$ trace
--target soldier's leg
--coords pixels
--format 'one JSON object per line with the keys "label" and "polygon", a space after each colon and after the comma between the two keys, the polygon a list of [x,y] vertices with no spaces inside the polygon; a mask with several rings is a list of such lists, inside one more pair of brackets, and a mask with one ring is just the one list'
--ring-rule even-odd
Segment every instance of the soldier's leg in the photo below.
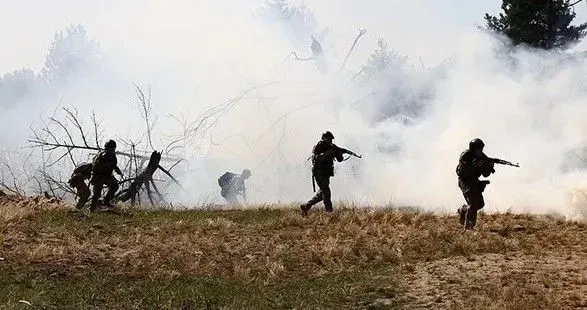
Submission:
{"label": "soldier's leg", "polygon": [[474,229],[476,225],[477,219],[477,211],[484,207],[484,200],[481,192],[472,190],[468,195],[470,203],[467,212],[466,211],[465,229]]}
{"label": "soldier's leg", "polygon": [[316,204],[317,203],[323,200],[322,190],[320,189],[319,189],[316,194],[316,195],[311,198],[308,202],[306,202],[305,206],[307,206],[309,208]]}
{"label": "soldier's leg", "polygon": [[93,187],[93,193],[90,207],[90,211],[92,211],[96,210],[98,201],[101,195],[102,190],[103,186],[103,181],[99,179],[94,179],[92,183]]}
{"label": "soldier's leg", "polygon": [[331,212],[333,211],[333,207],[331,199],[331,191],[329,185],[330,181],[329,183],[330,178],[329,177],[325,177],[321,182],[323,184],[319,184],[320,187],[322,192],[323,201],[325,208],[326,212]]}
{"label": "soldier's leg", "polygon": [[76,188],[77,190],[78,197],[78,201],[75,208],[79,209],[83,208],[83,207],[89,199],[91,192],[88,186],[85,182],[80,183],[82,184],[78,184]]}
{"label": "soldier's leg", "polygon": [[326,177],[322,176],[318,174],[314,176],[315,180],[315,181],[318,186],[318,191],[315,196],[310,199],[304,206],[309,210],[312,206],[321,201],[323,201],[324,197],[324,178],[328,179],[328,177]]}
{"label": "soldier's leg", "polygon": [[464,204],[466,205],[462,205],[457,211],[457,212],[459,216],[459,222],[462,227],[465,224],[466,214],[466,213],[468,209],[468,205]]}
{"label": "soldier's leg", "polygon": [[[314,197],[313,197],[308,201],[304,204],[300,205],[300,208],[302,212],[302,216],[303,216],[307,215],[312,206],[319,202],[323,200],[323,194],[322,189],[319,184],[319,187],[318,191]],[[316,183],[320,184],[318,180],[322,177],[316,175],[315,177],[314,175],[314,180]]]}
{"label": "soldier's leg", "polygon": [[104,200],[104,204],[107,206],[112,206],[111,201],[114,197],[116,193],[119,188],[118,181],[114,176],[110,176],[105,180],[105,184],[108,188],[107,194],[105,195]]}
{"label": "soldier's leg", "polygon": [[462,207],[458,208],[457,212],[459,216],[459,222],[462,227],[465,224],[466,216],[467,211],[469,207],[469,199],[467,193],[469,192],[465,189],[461,188],[462,193],[464,198],[465,198],[466,204],[461,206]]}
{"label": "soldier's leg", "polygon": [[228,205],[238,205],[238,200],[235,193],[231,191],[228,191],[225,195],[224,197],[227,202]]}

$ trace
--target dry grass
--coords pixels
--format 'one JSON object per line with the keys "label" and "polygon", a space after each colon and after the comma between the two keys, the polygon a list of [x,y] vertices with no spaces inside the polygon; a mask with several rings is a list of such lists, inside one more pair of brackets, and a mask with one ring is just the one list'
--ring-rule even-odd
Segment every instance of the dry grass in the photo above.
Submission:
{"label": "dry grass", "polygon": [[124,309],[165,308],[173,309],[210,308],[366,308],[517,309],[562,309],[587,306],[587,223],[567,222],[556,218],[509,214],[481,216],[479,230],[474,233],[460,231],[455,216],[443,216],[399,210],[344,209],[331,214],[315,212],[305,219],[291,208],[234,210],[171,211],[127,211],[120,215],[104,213],[84,215],[52,207],[48,210],[42,207],[8,216],[13,211],[3,211],[0,223],[3,234],[0,268],[1,290],[7,292],[0,300],[7,309],[21,309],[18,300],[25,299],[38,307],[79,309],[93,306]]}

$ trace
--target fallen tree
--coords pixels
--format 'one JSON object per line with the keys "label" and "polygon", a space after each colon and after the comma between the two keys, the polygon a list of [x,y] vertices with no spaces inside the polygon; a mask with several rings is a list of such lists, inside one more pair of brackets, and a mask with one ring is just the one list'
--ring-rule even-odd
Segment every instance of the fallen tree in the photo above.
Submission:
{"label": "fallen tree", "polygon": [[[77,196],[77,194],[67,183],[68,174],[63,175],[62,171],[71,171],[80,164],[89,160],[102,150],[103,133],[101,129],[101,123],[96,119],[96,114],[92,112],[90,131],[84,124],[83,120],[76,109],[62,107],[46,120],[41,128],[32,129],[33,134],[29,141],[30,146],[41,150],[42,165],[36,174],[40,176],[39,185],[39,191],[48,195],[62,198],[68,195]],[[145,126],[144,130],[137,139],[129,138],[120,139],[119,148],[116,152],[119,158],[119,165],[126,179],[119,181],[121,190],[115,196],[118,201],[130,201],[133,206],[137,200],[141,205],[140,196],[141,192],[145,192],[152,206],[165,202],[164,196],[156,182],[164,183],[168,180],[154,178],[155,171],[159,170],[176,185],[181,187],[180,183],[172,174],[170,170],[181,162],[185,160],[182,156],[170,154],[170,150],[178,152],[182,147],[173,145],[185,137],[177,137],[162,147],[166,154],[154,149],[154,141],[152,137],[154,129],[151,113],[151,102],[150,89],[146,94],[139,87],[135,85],[141,113]],[[168,169],[163,168],[163,162],[172,166]],[[136,150],[140,144],[146,146],[140,151]],[[55,166],[59,166],[55,172],[50,169]],[[153,149],[149,156],[148,148]]]}

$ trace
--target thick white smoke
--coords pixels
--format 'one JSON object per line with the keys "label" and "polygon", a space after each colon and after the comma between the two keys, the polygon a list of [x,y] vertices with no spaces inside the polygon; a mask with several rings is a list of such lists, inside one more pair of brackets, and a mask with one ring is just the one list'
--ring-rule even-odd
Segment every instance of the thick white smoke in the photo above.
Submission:
{"label": "thick white smoke", "polygon": [[[2,145],[14,156],[30,134],[28,124],[52,113],[57,106],[76,106],[84,116],[94,109],[104,121],[105,138],[140,138],[143,128],[131,83],[152,86],[153,113],[157,115],[155,145],[160,149],[169,135],[182,131],[172,116],[195,122],[210,107],[226,104],[211,130],[192,138],[184,155],[190,160],[176,169],[186,190],[177,190],[171,198],[176,203],[193,204],[220,201],[216,179],[225,171],[238,172],[245,167],[254,172],[248,183],[250,203],[303,202],[312,196],[308,157],[322,130],[333,130],[337,144],[363,154],[363,160],[352,158],[338,165],[332,184],[334,199],[374,205],[409,204],[440,212],[452,212],[462,201],[454,170],[459,156],[473,136],[485,139],[487,154],[520,163],[521,168],[498,166],[486,191],[487,211],[511,209],[530,212],[555,212],[574,217],[585,210],[580,199],[572,204],[568,195],[583,187],[584,172],[564,172],[560,168],[570,153],[587,143],[582,117],[587,90],[582,86],[587,63],[583,56],[532,51],[519,48],[508,54],[508,45],[475,27],[473,21],[482,24],[482,14],[464,19],[437,2],[375,1],[357,4],[351,1],[324,1],[307,5],[314,19],[271,19],[259,12],[264,1],[214,2],[106,1],[92,5],[62,0],[46,10],[60,8],[62,19],[50,17],[39,18],[56,29],[34,32],[38,27],[31,23],[21,33],[41,34],[27,53],[35,52],[39,63],[28,63],[13,52],[1,52],[0,67],[7,72],[27,65],[38,72],[52,32],[76,21],[85,25],[89,36],[100,43],[102,65],[79,72],[73,81],[63,82],[11,107],[2,107]],[[408,57],[405,65],[398,64],[382,73],[352,78],[364,67],[379,38],[385,39],[390,47]],[[329,72],[320,72],[313,61],[297,61],[288,56],[293,50],[301,58],[312,56],[310,34],[321,42]],[[359,28],[367,28],[344,67],[340,69]],[[500,3],[486,3],[481,11],[495,12]],[[468,4],[462,11],[475,11]]]}

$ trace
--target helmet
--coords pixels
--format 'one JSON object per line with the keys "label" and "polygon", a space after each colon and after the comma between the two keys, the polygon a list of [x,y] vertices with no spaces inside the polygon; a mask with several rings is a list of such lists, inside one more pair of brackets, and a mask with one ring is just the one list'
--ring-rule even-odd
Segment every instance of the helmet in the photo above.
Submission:
{"label": "helmet", "polygon": [[110,140],[105,143],[105,149],[112,148],[116,148],[116,142],[114,140]]}
{"label": "helmet", "polygon": [[241,174],[241,175],[249,177],[247,176],[251,176],[251,171],[248,169],[243,169],[242,173]]}
{"label": "helmet", "polygon": [[484,142],[480,139],[478,138],[474,138],[476,139],[471,140],[469,144],[469,149],[472,150],[477,149],[481,149],[485,146]]}
{"label": "helmet", "polygon": [[324,140],[327,139],[334,140],[334,136],[333,135],[330,131],[327,131],[323,133],[321,137],[323,141]]}

